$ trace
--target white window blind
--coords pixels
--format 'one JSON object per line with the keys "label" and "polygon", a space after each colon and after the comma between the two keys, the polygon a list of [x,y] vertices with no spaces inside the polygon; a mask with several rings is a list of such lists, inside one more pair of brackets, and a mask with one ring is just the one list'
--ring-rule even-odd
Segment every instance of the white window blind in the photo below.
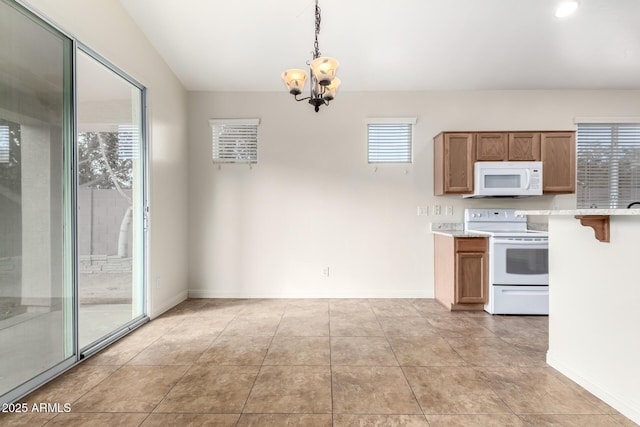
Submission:
{"label": "white window blind", "polygon": [[415,118],[392,118],[388,119],[367,119],[368,159],[368,163],[412,163],[412,157],[413,126],[416,122]]}
{"label": "white window blind", "polygon": [[577,123],[577,208],[626,208],[628,204],[634,201],[640,201],[640,123]]}
{"label": "white window blind", "polygon": [[209,119],[212,130],[212,151],[213,161],[217,163],[257,163],[258,131],[259,119]]}
{"label": "white window blind", "polygon": [[10,134],[8,126],[0,126],[0,163],[9,163],[10,157]]}
{"label": "white window blind", "polygon": [[139,159],[139,129],[137,125],[129,124],[124,124],[122,125],[118,125],[118,157],[121,159]]}

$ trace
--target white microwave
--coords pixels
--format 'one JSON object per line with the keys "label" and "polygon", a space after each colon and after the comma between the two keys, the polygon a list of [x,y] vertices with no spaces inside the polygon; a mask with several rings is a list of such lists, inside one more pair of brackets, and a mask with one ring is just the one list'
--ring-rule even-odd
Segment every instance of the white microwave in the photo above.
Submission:
{"label": "white microwave", "polygon": [[466,198],[493,197],[522,197],[527,196],[542,195],[542,162],[476,162],[474,165],[474,193],[462,196]]}

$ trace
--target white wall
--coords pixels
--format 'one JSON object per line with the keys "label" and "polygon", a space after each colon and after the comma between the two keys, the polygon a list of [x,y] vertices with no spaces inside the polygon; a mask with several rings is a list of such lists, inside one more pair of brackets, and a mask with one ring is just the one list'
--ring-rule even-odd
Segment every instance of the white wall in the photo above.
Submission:
{"label": "white wall", "polygon": [[640,280],[638,276],[638,260],[640,236],[640,217],[611,216],[610,243],[603,243],[596,240],[592,229],[580,225],[579,221],[571,216],[549,218],[550,242],[550,302],[548,363],[634,421],[640,424],[640,344],[638,328],[640,324]]}
{"label": "white wall", "polygon": [[118,1],[108,0],[29,0],[28,4],[95,51],[140,82],[148,88],[148,97],[150,165],[150,269],[149,282],[150,315],[154,317],[186,298],[187,288],[187,196],[187,129],[186,125],[187,95],[181,84],[122,7]]}
{"label": "white wall", "polygon": [[[575,116],[615,116],[640,114],[640,91],[544,91],[340,93],[332,105],[315,114],[309,104],[295,102],[284,90],[277,93],[189,93],[190,245],[189,294],[196,297],[433,297],[433,241],[428,229],[429,222],[462,222],[463,207],[514,207],[518,208],[575,207],[574,196],[545,197],[500,201],[472,200],[463,202],[459,196],[433,197],[433,136],[445,130],[572,130]],[[366,160],[366,117],[418,116],[414,144],[414,163],[408,166],[384,165],[375,170]],[[208,118],[259,117],[259,160],[252,170],[246,165],[225,165],[219,168],[211,161],[211,137]],[[417,206],[453,205],[454,216],[416,216]],[[322,277],[325,266],[331,268],[329,277]]]}

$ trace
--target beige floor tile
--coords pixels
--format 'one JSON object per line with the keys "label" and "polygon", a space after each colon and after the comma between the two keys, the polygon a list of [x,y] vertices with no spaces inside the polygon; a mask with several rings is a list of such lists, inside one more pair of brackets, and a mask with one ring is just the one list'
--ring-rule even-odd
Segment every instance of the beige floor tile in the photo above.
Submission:
{"label": "beige floor tile", "polygon": [[39,427],[45,425],[50,420],[58,414],[52,413],[13,413],[0,413],[0,425],[4,427]]}
{"label": "beige floor tile", "polygon": [[421,314],[417,311],[410,300],[397,300],[392,300],[370,301],[371,308],[376,315],[386,317],[395,317],[418,316]]}
{"label": "beige floor tile", "polygon": [[289,303],[285,300],[260,300],[250,299],[245,302],[242,310],[238,315],[238,317],[248,318],[271,317],[276,316],[281,317],[284,313]]}
{"label": "beige floor tile", "polygon": [[491,387],[509,406],[517,414],[590,414],[603,413],[602,409],[584,399],[575,389],[556,378],[551,368],[524,368],[479,368],[479,372],[489,383]]}
{"label": "beige floor tile", "polygon": [[256,366],[222,366],[207,364],[205,365],[194,365],[166,396],[155,409],[153,413],[218,413],[237,414],[241,412],[260,368]]}
{"label": "beige floor tile", "polygon": [[429,323],[434,327],[436,333],[446,338],[453,337],[488,337],[495,336],[491,331],[477,324],[466,316],[462,315],[458,315],[458,318],[441,316],[428,318]]}
{"label": "beige floor tile", "polygon": [[280,322],[275,335],[282,336],[313,336],[318,337],[325,336],[329,336],[329,315],[313,316],[301,316],[297,317],[285,315]]}
{"label": "beige floor tile", "polygon": [[474,369],[469,367],[407,367],[403,370],[425,414],[478,414],[511,413],[511,411]]}
{"label": "beige floor tile", "polygon": [[352,337],[363,336],[384,336],[384,332],[380,326],[378,321],[374,315],[341,315],[331,316],[330,321],[330,333],[332,337],[337,336],[348,336]]}
{"label": "beige floor tile", "polygon": [[298,318],[299,317],[324,317],[328,319],[329,313],[329,301],[305,300],[294,300],[288,304],[284,313],[283,318],[292,317]]}
{"label": "beige floor tile", "polygon": [[237,427],[255,427],[278,426],[287,427],[291,426],[302,427],[332,427],[332,416],[329,414],[243,414],[238,422]]}
{"label": "beige floor tile", "polygon": [[150,412],[187,371],[188,366],[124,366],[99,384],[72,405],[72,412]]}
{"label": "beige floor tile", "polygon": [[205,335],[198,337],[194,337],[190,335],[184,335],[175,330],[166,334],[147,347],[127,363],[130,365],[189,365],[195,363],[202,354],[215,339],[215,335]]}
{"label": "beige floor tile", "polygon": [[363,315],[374,315],[368,300],[357,299],[353,300],[345,299],[343,300],[331,300],[329,304],[329,311],[331,316],[340,316]]}
{"label": "beige floor tile", "polygon": [[271,336],[241,336],[223,335],[218,337],[206,351],[204,351],[196,363],[206,363],[222,365],[261,365],[272,340]]}
{"label": "beige floor tile", "polygon": [[424,415],[360,415],[338,414],[334,418],[334,422],[333,427],[380,427],[384,426],[403,427],[430,427]]}
{"label": "beige floor tile", "polygon": [[490,415],[427,415],[427,418],[431,427],[520,427],[524,426],[523,422],[518,416],[511,414],[492,414]]}
{"label": "beige floor tile", "polygon": [[47,426],[60,427],[84,427],[88,426],[97,427],[111,427],[115,426],[122,427],[138,427],[148,415],[145,413],[140,414],[124,413],[87,413],[83,414],[73,413],[62,413],[57,416],[48,423]]}
{"label": "beige floor tile", "polygon": [[331,367],[317,366],[263,366],[256,380],[243,412],[248,413],[331,413]]}
{"label": "beige floor tile", "polygon": [[322,365],[326,366],[330,365],[330,345],[328,337],[288,337],[276,336],[270,346],[266,357],[264,361],[264,365]]}
{"label": "beige floor tile", "polygon": [[117,370],[119,366],[96,366],[84,364],[80,364],[64,374],[22,399],[21,402],[26,402],[31,405],[34,403],[57,403],[61,404],[74,402]]}
{"label": "beige floor tile", "polygon": [[398,366],[398,362],[395,357],[390,345],[385,337],[331,337],[331,363],[333,366],[340,365],[365,366]]}
{"label": "beige floor tile", "polygon": [[539,362],[531,357],[518,351],[516,347],[496,337],[468,338],[470,337],[460,337],[456,338],[447,338],[447,341],[451,346],[469,365],[476,366],[496,367],[497,366],[540,366]]}
{"label": "beige floor tile", "polygon": [[378,316],[377,318],[384,332],[388,336],[425,336],[434,335],[436,332],[432,325],[422,316],[402,316],[390,317]]}
{"label": "beige floor tile", "polygon": [[142,427],[227,427],[234,427],[239,418],[240,414],[150,414],[141,426]]}
{"label": "beige floor tile", "polygon": [[275,333],[281,320],[281,316],[266,315],[266,311],[264,316],[256,315],[241,317],[240,315],[230,322],[221,334],[225,335],[248,336],[273,336]]}
{"label": "beige floor tile", "polygon": [[121,366],[128,362],[159,338],[161,335],[156,336],[138,335],[131,335],[123,338],[88,359],[83,363],[91,365],[112,366]]}
{"label": "beige floor tile", "polygon": [[534,415],[529,414],[525,415],[520,415],[526,427],[620,427],[620,425],[612,418],[608,415],[552,415],[548,414],[540,415]]}
{"label": "beige floor tile", "polygon": [[208,339],[206,338],[214,338],[220,334],[236,316],[234,315],[209,315],[197,313],[196,315],[186,317],[176,328],[172,329],[169,333],[179,333],[183,336],[187,337]]}
{"label": "beige floor tile", "polygon": [[39,403],[72,403],[72,413],[0,414],[0,425],[19,426],[61,425],[228,426],[407,426],[587,426],[633,426],[637,425],[545,363],[548,340],[548,316],[502,316],[479,312],[450,312],[432,299],[197,299],[183,302],[20,401]]}
{"label": "beige floor tile", "polygon": [[401,366],[461,366],[467,364],[454,350],[445,339],[438,336],[412,337],[403,336],[387,337]]}
{"label": "beige floor tile", "polygon": [[552,375],[564,384],[565,384],[581,397],[594,406],[594,407],[598,413],[615,415],[619,415],[619,412],[580,386],[564,375],[552,368],[545,370]]}
{"label": "beige floor tile", "polygon": [[619,414],[615,414],[617,415],[610,415],[611,418],[618,423],[618,425],[625,427],[635,427],[639,425],[635,423],[631,420],[623,415]]}
{"label": "beige floor tile", "polygon": [[400,367],[367,367],[333,366],[333,405],[335,414],[422,414],[420,408],[408,383]]}

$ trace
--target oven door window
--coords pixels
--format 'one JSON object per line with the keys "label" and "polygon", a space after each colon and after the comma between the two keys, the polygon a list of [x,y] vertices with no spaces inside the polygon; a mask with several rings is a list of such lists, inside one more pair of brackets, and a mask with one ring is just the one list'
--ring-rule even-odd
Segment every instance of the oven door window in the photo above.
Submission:
{"label": "oven door window", "polygon": [[533,275],[548,274],[548,249],[517,247],[519,248],[506,248],[506,257],[505,262],[507,274],[522,275]]}

